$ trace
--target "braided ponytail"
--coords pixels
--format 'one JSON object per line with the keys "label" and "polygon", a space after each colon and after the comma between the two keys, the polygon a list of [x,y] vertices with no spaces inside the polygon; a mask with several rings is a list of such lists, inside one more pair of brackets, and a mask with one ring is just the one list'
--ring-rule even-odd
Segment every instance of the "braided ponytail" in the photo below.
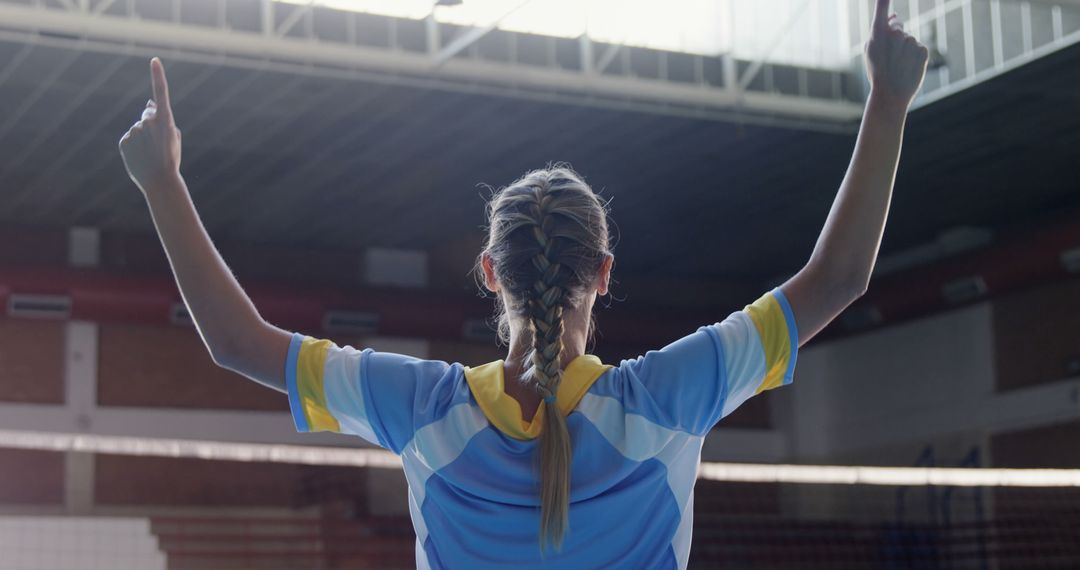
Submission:
{"label": "braided ponytail", "polygon": [[543,431],[540,437],[541,497],[541,513],[539,535],[541,545],[561,546],[568,523],[570,468],[572,449],[565,418],[556,402],[557,391],[562,378],[561,364],[563,323],[564,281],[556,250],[558,238],[554,237],[552,216],[548,210],[554,199],[537,188],[535,192],[536,202],[530,209],[535,221],[533,234],[540,249],[531,260],[540,275],[533,285],[528,303],[533,342],[525,375],[535,380],[538,393],[544,399]]}
{"label": "braided ponytail", "polygon": [[541,548],[560,548],[569,525],[569,505],[572,446],[566,419],[555,400],[562,378],[561,361],[564,349],[564,310],[581,307],[596,290],[590,288],[609,252],[606,209],[588,185],[568,166],[556,165],[544,170],[533,171],[497,193],[488,204],[489,233],[488,242],[477,261],[477,275],[482,275],[482,259],[485,254],[491,257],[494,272],[506,295],[496,301],[500,338],[507,343],[510,339],[509,319],[513,317],[521,323],[522,338],[530,344],[522,380],[533,385],[543,401],[543,426],[539,443],[540,514],[539,537]]}

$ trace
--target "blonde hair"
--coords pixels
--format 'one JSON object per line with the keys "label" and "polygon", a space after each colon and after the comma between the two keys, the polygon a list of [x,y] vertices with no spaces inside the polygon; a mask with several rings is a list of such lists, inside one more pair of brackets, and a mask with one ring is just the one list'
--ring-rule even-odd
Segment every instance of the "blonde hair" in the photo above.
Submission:
{"label": "blonde hair", "polygon": [[[533,385],[543,400],[553,402],[562,378],[561,357],[563,350],[563,311],[579,306],[585,300],[605,258],[610,255],[606,206],[578,174],[565,164],[554,164],[545,169],[531,171],[493,195],[487,208],[489,234],[487,242],[477,261],[478,272],[484,253],[490,256],[495,274],[506,295],[506,308],[500,296],[495,296],[500,340],[508,343],[510,318],[520,319],[531,346],[522,380]],[[545,405],[540,443],[540,509],[539,540],[542,551],[550,546],[560,550],[568,525],[570,471],[572,448],[566,421],[556,404]],[[594,323],[590,314],[589,323],[590,337]]]}

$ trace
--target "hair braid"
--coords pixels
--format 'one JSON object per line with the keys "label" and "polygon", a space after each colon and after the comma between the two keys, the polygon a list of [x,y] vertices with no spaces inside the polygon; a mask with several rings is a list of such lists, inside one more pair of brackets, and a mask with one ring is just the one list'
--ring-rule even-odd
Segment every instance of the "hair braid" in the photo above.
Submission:
{"label": "hair braid", "polygon": [[[578,174],[562,163],[529,172],[510,185],[499,190],[488,203],[488,240],[476,263],[477,278],[487,279],[487,261],[500,287],[495,303],[500,339],[505,342],[523,342],[529,347],[521,380],[531,385],[543,399],[538,414],[543,426],[538,443],[540,494],[539,543],[544,552],[549,546],[560,549],[569,524],[570,473],[572,454],[571,441],[565,418],[556,400],[562,376],[564,317],[575,313],[567,312],[592,306],[591,296],[596,293],[596,279],[610,254],[606,206]],[[511,320],[520,325],[520,341],[512,339]],[[588,316],[590,335],[594,321],[590,312]]]}
{"label": "hair braid", "polygon": [[531,260],[539,275],[533,284],[528,301],[529,320],[533,333],[533,348],[529,357],[530,369],[526,372],[536,381],[536,389],[545,402],[543,431],[541,435],[541,513],[539,534],[542,548],[550,544],[560,548],[568,523],[570,466],[572,449],[565,419],[555,400],[562,375],[561,366],[565,280],[558,257],[558,238],[553,235],[554,216],[549,211],[554,202],[546,184],[534,187],[535,202],[528,208],[534,221],[532,232],[540,249]]}
{"label": "hair braid", "polygon": [[541,250],[533,257],[532,262],[540,274],[532,286],[532,293],[529,303],[530,320],[534,330],[532,363],[534,368],[532,375],[537,379],[537,388],[541,396],[548,398],[555,396],[561,376],[560,358],[563,347],[562,337],[563,327],[563,298],[565,292],[560,274],[561,266],[557,259],[556,238],[550,236],[550,229],[544,226],[551,223],[551,217],[544,207],[552,201],[538,189],[537,203],[530,207],[537,223],[533,227],[533,233]]}

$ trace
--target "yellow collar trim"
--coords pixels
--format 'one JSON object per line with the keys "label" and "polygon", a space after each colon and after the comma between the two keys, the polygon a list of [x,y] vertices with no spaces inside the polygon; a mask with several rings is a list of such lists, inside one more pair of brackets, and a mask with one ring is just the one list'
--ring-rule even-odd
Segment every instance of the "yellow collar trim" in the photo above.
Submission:
{"label": "yellow collar trim", "polygon": [[[518,402],[505,392],[504,373],[504,360],[498,360],[480,366],[464,368],[466,380],[483,413],[494,426],[508,436],[521,440],[535,439],[541,433],[546,402],[541,401],[531,422],[525,422]],[[595,355],[580,355],[572,360],[565,369],[556,396],[556,404],[565,417],[570,414],[598,378],[612,366],[604,364]]]}

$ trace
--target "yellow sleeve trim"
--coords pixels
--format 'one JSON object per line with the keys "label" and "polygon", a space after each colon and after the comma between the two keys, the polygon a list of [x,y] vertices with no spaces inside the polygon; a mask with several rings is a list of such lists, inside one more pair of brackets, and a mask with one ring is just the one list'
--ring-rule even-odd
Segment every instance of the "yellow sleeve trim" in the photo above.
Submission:
{"label": "yellow sleeve trim", "polygon": [[749,315],[757,330],[765,356],[765,375],[755,394],[778,387],[784,384],[792,354],[791,337],[783,309],[773,293],[769,292],[763,295],[751,305],[747,305],[744,310]]}
{"label": "yellow sleeve trim", "polygon": [[331,341],[314,339],[309,337],[304,339],[301,345],[297,361],[297,391],[311,432],[324,431],[340,432],[340,425],[328,409],[326,399],[324,387],[324,373],[328,349],[332,345]]}

